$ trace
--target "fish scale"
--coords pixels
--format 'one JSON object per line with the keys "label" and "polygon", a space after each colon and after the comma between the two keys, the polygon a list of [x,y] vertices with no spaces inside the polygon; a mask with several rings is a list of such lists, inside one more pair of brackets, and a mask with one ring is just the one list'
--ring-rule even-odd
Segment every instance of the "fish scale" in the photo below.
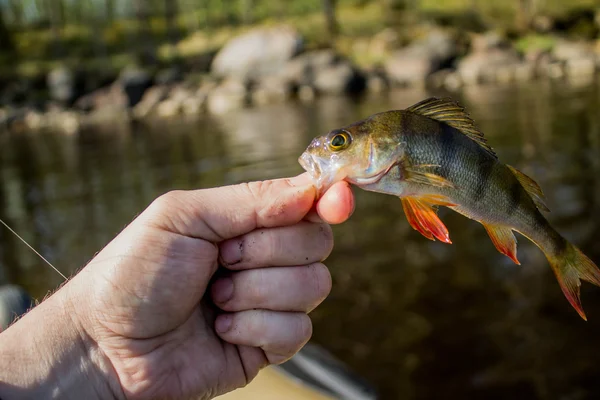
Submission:
{"label": "fish scale", "polygon": [[565,296],[582,318],[587,318],[581,306],[580,293],[581,279],[600,286],[600,271],[592,261],[553,228],[540,211],[548,211],[542,191],[534,180],[512,167],[500,162],[482,134],[462,107],[451,99],[429,98],[404,110],[395,110],[379,113],[314,139],[298,161],[312,176],[320,194],[338,180],[345,180],[366,190],[400,197],[408,221],[412,227],[428,239],[451,243],[448,230],[437,215],[438,206],[445,206],[469,218],[482,223],[497,250],[518,264],[516,241],[513,231],[518,232],[536,244],[545,254]]}

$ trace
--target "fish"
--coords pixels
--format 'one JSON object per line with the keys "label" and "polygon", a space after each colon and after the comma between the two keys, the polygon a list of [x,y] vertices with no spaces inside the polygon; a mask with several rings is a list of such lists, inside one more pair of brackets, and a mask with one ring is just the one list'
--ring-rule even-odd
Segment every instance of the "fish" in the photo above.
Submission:
{"label": "fish", "polygon": [[496,249],[518,265],[516,232],[533,242],[545,255],[564,295],[580,317],[588,321],[581,303],[580,290],[582,280],[600,287],[600,271],[594,262],[552,227],[543,214],[549,211],[544,193],[536,181],[514,167],[501,162],[497,155],[464,107],[452,99],[431,97],[405,109],[381,112],[313,139],[297,161],[310,174],[320,196],[336,182],[345,181],[364,190],[396,196],[400,199],[404,212],[411,227],[428,239],[452,244],[447,228],[438,216],[439,207],[445,207],[482,224]]}

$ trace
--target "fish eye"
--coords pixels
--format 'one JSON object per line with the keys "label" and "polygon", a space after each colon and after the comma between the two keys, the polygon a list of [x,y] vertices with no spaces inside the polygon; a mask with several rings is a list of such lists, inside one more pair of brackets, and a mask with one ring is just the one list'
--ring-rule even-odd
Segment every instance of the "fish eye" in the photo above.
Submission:
{"label": "fish eye", "polygon": [[346,148],[350,145],[351,139],[350,135],[346,132],[345,131],[336,134],[331,138],[329,144],[330,148],[334,151],[338,151],[342,150]]}

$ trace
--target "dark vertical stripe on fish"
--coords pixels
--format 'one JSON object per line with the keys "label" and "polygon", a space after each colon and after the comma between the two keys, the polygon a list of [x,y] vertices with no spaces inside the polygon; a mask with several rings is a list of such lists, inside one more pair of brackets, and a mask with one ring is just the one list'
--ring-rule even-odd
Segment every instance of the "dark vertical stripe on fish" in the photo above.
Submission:
{"label": "dark vertical stripe on fish", "polygon": [[507,209],[507,213],[510,217],[517,211],[520,205],[522,195],[525,191],[519,182],[515,180],[511,185],[510,193],[509,198],[509,203]]}
{"label": "dark vertical stripe on fish", "polygon": [[477,152],[478,156],[478,174],[477,185],[475,189],[474,196],[474,200],[478,201],[482,200],[486,192],[489,183],[494,171],[495,165],[496,164],[490,157],[486,155],[482,149]]}
{"label": "dark vertical stripe on fish", "polygon": [[437,144],[441,154],[439,175],[445,178],[450,178],[451,169],[456,159],[459,148],[455,140],[455,136],[457,133],[450,129],[442,128],[440,133],[437,137],[439,138]]}

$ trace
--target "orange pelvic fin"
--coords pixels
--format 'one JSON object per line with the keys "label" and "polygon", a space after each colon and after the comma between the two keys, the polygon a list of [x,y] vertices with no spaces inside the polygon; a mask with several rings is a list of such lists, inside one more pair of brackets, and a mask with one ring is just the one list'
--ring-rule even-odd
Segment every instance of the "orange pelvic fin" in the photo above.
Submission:
{"label": "orange pelvic fin", "polygon": [[499,252],[507,256],[518,265],[521,265],[517,258],[517,242],[511,228],[505,227],[506,226],[493,225],[482,223],[496,248]]}
{"label": "orange pelvic fin", "polygon": [[600,271],[596,265],[586,256],[581,251],[568,242],[565,249],[559,256],[551,256],[546,254],[552,268],[556,276],[564,295],[583,320],[588,320],[583,310],[580,297],[580,288],[581,284],[580,280],[584,280],[600,287]]}
{"label": "orange pelvic fin", "polygon": [[401,198],[403,208],[410,225],[428,239],[433,240],[437,239],[445,243],[451,244],[448,231],[446,227],[437,215],[433,207],[437,205],[452,206],[456,205],[451,203],[443,196],[436,196],[412,197]]}

